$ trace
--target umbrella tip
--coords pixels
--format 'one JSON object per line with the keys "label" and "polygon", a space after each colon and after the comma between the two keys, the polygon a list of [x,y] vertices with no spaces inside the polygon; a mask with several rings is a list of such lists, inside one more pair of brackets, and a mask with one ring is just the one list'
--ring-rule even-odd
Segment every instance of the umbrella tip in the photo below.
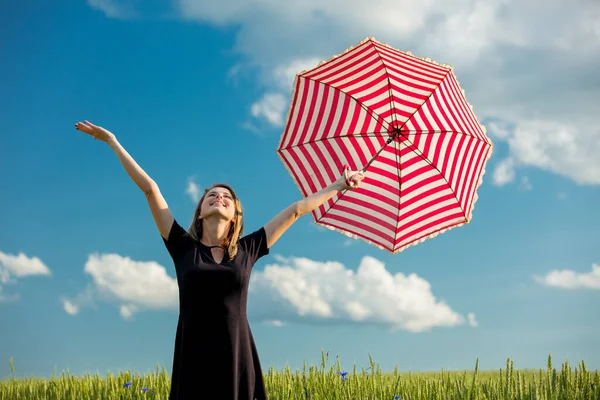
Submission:
{"label": "umbrella tip", "polygon": [[375,38],[372,36],[367,36],[363,38],[357,45],[358,46],[362,44],[364,44],[368,42],[377,42]]}

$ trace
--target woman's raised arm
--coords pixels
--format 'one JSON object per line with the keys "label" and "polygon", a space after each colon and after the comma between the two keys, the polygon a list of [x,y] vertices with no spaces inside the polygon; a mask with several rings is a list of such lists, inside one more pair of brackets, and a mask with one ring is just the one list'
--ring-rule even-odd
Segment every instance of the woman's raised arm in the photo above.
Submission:
{"label": "woman's raised arm", "polygon": [[344,174],[328,186],[310,195],[305,198],[293,203],[283,210],[267,223],[264,228],[267,240],[267,247],[270,248],[297,219],[303,215],[312,211],[323,204],[339,192],[347,189],[352,190],[358,188],[361,182],[364,178],[364,174],[360,171],[352,171],[346,170]]}
{"label": "woman's raised arm", "polygon": [[118,141],[113,133],[99,126],[93,124],[87,121],[75,123],[76,129],[106,143],[113,149],[127,173],[136,184],[144,193],[157,227],[162,236],[167,240],[174,218],[165,200],[160,191],[158,185],[150,177],[136,162]]}

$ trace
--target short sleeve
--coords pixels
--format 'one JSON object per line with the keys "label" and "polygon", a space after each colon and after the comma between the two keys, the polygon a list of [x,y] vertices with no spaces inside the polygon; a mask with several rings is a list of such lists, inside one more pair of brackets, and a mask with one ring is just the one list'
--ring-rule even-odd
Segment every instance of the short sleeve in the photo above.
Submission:
{"label": "short sleeve", "polygon": [[178,222],[174,219],[169,233],[168,240],[161,236],[166,247],[174,262],[174,263],[178,263],[182,259],[185,254],[192,246],[191,239],[187,234],[187,232],[184,228],[180,226]]}
{"label": "short sleeve", "polygon": [[248,255],[248,261],[251,268],[257,260],[264,256],[269,254],[269,249],[267,245],[267,241],[266,234],[264,227],[261,228],[245,236],[240,240],[240,244]]}

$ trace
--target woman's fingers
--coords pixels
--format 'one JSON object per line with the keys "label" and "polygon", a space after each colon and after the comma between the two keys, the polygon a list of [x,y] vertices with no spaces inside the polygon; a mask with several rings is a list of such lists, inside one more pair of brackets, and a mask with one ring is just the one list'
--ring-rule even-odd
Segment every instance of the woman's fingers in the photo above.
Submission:
{"label": "woman's fingers", "polygon": [[100,126],[97,126],[87,120],[83,120],[83,122],[78,122],[74,125],[77,129],[93,137],[98,140],[106,142],[111,138],[115,136],[110,132]]}
{"label": "woman's fingers", "polygon": [[364,174],[363,176],[362,172],[358,171],[350,176],[349,180],[350,180],[352,184],[351,186],[354,188],[355,188],[359,187],[360,183],[364,178]]}
{"label": "woman's fingers", "polygon": [[76,129],[77,129],[85,133],[90,134],[92,133],[92,127],[91,127],[86,124],[81,122],[77,122],[75,125]]}
{"label": "woman's fingers", "polygon": [[364,176],[363,171],[352,171],[347,163],[345,166],[344,164],[344,176],[346,183],[346,187],[352,189],[359,187],[360,183],[364,178]]}

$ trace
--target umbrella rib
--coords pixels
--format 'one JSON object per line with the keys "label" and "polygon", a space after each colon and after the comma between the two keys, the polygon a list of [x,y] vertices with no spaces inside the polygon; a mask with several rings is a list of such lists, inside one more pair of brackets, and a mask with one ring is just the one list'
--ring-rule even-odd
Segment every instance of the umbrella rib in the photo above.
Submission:
{"label": "umbrella rib", "polygon": [[446,73],[440,80],[437,84],[436,86],[429,94],[426,98],[414,111],[402,124],[399,128],[400,130],[405,127],[405,126],[423,106],[440,86],[442,82],[446,79],[451,70],[449,68]]}
{"label": "umbrella rib", "polygon": [[398,196],[398,212],[396,220],[396,225],[394,233],[394,241],[392,244],[392,249],[395,249],[397,237],[397,233],[400,222],[401,206],[402,183],[401,178],[401,173],[402,171],[400,167],[401,166],[400,153],[400,147],[398,142],[394,140],[394,145],[396,149],[396,156],[398,172],[398,187],[399,191]]}
{"label": "umbrella rib", "polygon": [[397,121],[394,115],[394,111],[395,107],[393,96],[391,83],[390,76],[385,63],[384,62],[382,57],[381,52],[378,51],[376,52],[382,64],[384,69],[387,82],[388,89],[388,93],[390,104],[390,114],[392,117],[391,125],[393,126],[393,122]]}
{"label": "umbrella rib", "polygon": [[412,134],[421,134],[419,135],[435,134],[450,133],[457,134],[463,134],[462,132],[458,132],[451,130],[431,130],[433,131],[427,130],[415,130],[413,131],[404,131],[407,132],[405,136]]}
{"label": "umbrella rib", "polygon": [[[340,89],[335,87],[330,84],[311,78],[307,77],[302,77],[308,81],[312,81],[318,84],[321,84],[330,88],[338,91],[344,95],[348,96],[363,108],[368,115],[378,122],[381,121],[381,125],[388,124],[388,127],[385,129],[389,129],[389,123],[383,118],[371,110],[367,107],[360,101],[351,95],[345,92]],[[384,132],[387,133],[389,132]]]}
{"label": "umbrella rib", "polygon": [[407,137],[410,135],[414,135],[418,134],[420,135],[439,134],[448,133],[458,135],[466,135],[475,139],[479,140],[481,140],[476,137],[475,136],[465,132],[460,131],[448,130],[435,130],[431,131],[427,130],[415,130],[411,131],[405,131],[403,132],[407,132],[402,136]]}
{"label": "umbrella rib", "polygon": [[[412,142],[407,139],[406,140],[408,143],[407,147],[414,153],[423,160],[436,170],[442,178],[446,183],[450,189],[453,188],[444,175],[437,167],[437,166],[432,163]],[[451,190],[462,212],[465,213],[455,191]],[[475,139],[479,140],[476,137]],[[466,213],[465,216],[466,219]]]}
{"label": "umbrella rib", "polygon": [[346,137],[377,137],[383,134],[380,132],[367,132],[369,133],[352,134],[348,134],[329,137],[324,137],[307,142],[299,143],[282,148],[281,150],[285,150],[309,144],[307,143],[313,143],[322,142],[328,140]]}

